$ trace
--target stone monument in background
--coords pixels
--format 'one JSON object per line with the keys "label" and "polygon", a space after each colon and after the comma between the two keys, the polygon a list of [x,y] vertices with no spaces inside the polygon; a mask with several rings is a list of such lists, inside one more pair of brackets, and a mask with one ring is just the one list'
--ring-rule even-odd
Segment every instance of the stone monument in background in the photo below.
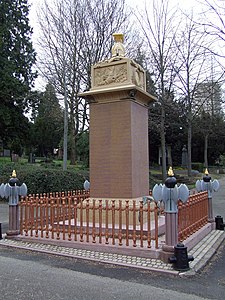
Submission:
{"label": "stone monument in background", "polygon": [[186,145],[184,145],[182,151],[182,167],[187,168],[188,160],[188,154],[187,150]]}
{"label": "stone monument in background", "polygon": [[125,56],[125,50],[123,44],[123,35],[118,33],[113,35],[114,39],[114,44],[112,48],[112,58],[96,64],[92,67],[91,90],[81,93],[80,96],[84,97],[90,102],[90,196],[94,198],[128,198],[128,199],[141,197],[149,194],[149,162],[148,139],[148,111],[149,103],[156,99],[146,92],[146,81],[145,72],[142,67],[129,58]]}

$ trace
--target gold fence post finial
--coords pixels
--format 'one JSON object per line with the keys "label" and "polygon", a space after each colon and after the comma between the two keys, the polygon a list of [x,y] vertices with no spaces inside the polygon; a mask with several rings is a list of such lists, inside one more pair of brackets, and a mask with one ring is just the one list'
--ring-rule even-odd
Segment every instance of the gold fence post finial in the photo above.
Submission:
{"label": "gold fence post finial", "polygon": [[208,169],[206,167],[205,171],[205,175],[209,175]]}
{"label": "gold fence post finial", "polygon": [[16,172],[17,171],[13,170],[12,175],[11,177],[16,178]]}
{"label": "gold fence post finial", "polygon": [[172,176],[170,177],[174,176],[174,173],[172,167],[169,167],[168,174],[168,176]]}

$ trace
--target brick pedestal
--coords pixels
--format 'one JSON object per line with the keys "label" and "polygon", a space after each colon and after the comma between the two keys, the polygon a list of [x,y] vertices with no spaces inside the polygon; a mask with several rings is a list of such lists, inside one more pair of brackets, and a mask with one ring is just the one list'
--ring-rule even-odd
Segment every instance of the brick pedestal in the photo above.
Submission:
{"label": "brick pedestal", "polygon": [[90,178],[91,186],[91,197],[116,198],[136,198],[149,194],[149,167],[148,158],[149,154],[148,149],[148,110],[145,106],[135,102],[132,98],[119,101],[113,101],[106,103],[92,103],[90,109]]}

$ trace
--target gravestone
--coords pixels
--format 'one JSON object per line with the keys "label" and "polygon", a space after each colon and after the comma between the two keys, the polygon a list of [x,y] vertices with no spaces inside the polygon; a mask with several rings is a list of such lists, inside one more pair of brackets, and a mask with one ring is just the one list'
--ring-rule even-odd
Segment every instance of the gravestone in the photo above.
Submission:
{"label": "gravestone", "polygon": [[3,152],[3,156],[6,157],[10,157],[11,155],[11,151],[8,149],[4,149]]}
{"label": "gravestone", "polygon": [[184,145],[182,151],[182,167],[186,167],[185,168],[187,167],[188,159],[188,154],[187,150],[186,145]]}

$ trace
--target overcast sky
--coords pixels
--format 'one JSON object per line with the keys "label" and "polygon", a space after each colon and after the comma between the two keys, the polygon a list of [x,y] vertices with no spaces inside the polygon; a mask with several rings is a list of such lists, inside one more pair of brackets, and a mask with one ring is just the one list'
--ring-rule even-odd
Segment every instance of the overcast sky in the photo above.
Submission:
{"label": "overcast sky", "polygon": [[[29,0],[27,1],[31,4],[30,15],[30,25],[33,27],[34,31],[33,37],[34,39],[36,38],[38,34],[37,17],[37,11],[40,6],[44,1],[45,0]],[[199,8],[200,6],[199,1],[197,0],[170,0],[170,2],[171,6],[175,6],[177,5],[183,10],[190,10],[193,8],[194,8],[196,12],[198,6]],[[145,6],[146,0],[138,0],[137,2],[134,0],[126,0],[127,4],[134,7],[138,7],[140,8]],[[152,0],[147,0],[147,3],[150,3],[151,1]],[[52,2],[52,0],[47,0],[48,2]],[[137,3],[138,1],[138,5]]]}
{"label": "overcast sky", "polygon": [[[30,15],[29,13],[30,24],[33,29],[33,33],[32,38],[34,47],[38,53],[38,49],[36,43],[37,38],[38,40],[38,31],[37,16],[37,12],[42,4],[45,0],[33,0],[28,0],[28,3],[31,4]],[[186,12],[191,11],[197,12],[201,10],[201,6],[199,2],[201,0],[169,0],[169,4],[171,5],[171,8],[177,6]],[[126,0],[127,4],[128,5],[140,9],[145,7],[146,0],[139,0],[138,1],[134,0]],[[36,88],[41,89],[45,88],[45,83],[42,81],[40,77],[36,80],[36,85],[35,83]],[[147,0],[148,5],[151,7],[151,4],[152,0]],[[53,0],[46,0],[46,1],[50,3],[55,1]]]}

